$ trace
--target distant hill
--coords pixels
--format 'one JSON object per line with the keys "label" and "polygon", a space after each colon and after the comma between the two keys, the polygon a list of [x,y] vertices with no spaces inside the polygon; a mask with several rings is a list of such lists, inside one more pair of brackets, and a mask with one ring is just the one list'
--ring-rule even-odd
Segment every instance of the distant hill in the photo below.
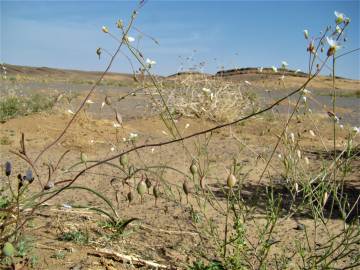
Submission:
{"label": "distant hill", "polygon": [[[160,79],[171,81],[184,78],[191,76],[192,78],[221,79],[236,83],[250,82],[253,86],[271,89],[278,89],[298,87],[302,84],[308,75],[303,72],[297,72],[293,70],[283,70],[279,69],[278,72],[274,72],[271,68],[267,67],[260,70],[254,67],[243,68],[224,70],[219,71],[214,74],[209,74],[193,71],[189,71],[179,72],[166,77],[160,76],[155,76]],[[26,79],[50,81],[55,80],[67,81],[75,83],[90,83],[99,78],[102,72],[96,71],[88,71],[40,67],[18,66],[19,65],[3,64],[7,69],[7,76],[19,79]],[[114,84],[118,85],[129,86],[135,82],[132,74],[108,72],[104,79],[110,85]],[[360,91],[360,81],[337,77],[336,84],[336,88],[339,89],[352,91],[353,90]],[[332,88],[332,78],[328,76],[319,76],[310,83],[309,87],[323,90]],[[285,78],[282,80],[283,74]]]}

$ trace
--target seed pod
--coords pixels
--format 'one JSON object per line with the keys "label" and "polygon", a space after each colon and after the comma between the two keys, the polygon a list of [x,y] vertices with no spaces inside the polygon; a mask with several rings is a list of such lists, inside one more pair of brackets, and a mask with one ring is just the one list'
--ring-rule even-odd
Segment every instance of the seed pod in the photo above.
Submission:
{"label": "seed pod", "polygon": [[159,186],[157,183],[153,188],[153,194],[155,198],[155,206],[157,206],[157,200],[160,195]]}
{"label": "seed pod", "polygon": [[129,174],[129,176],[131,176],[135,174],[135,167],[132,165],[130,165],[128,170]]}
{"label": "seed pod", "polygon": [[7,242],[4,245],[3,250],[2,250],[4,255],[8,257],[11,257],[15,255],[15,249],[13,245],[11,244],[13,243]]}
{"label": "seed pod", "polygon": [[81,162],[86,164],[87,160],[87,155],[85,153],[81,152],[80,156]]}
{"label": "seed pod", "polygon": [[190,192],[190,188],[186,180],[183,182],[183,190],[186,195],[190,194],[191,190]]}
{"label": "seed pod", "polygon": [[12,166],[10,162],[8,160],[5,164],[5,174],[6,176],[10,176],[12,171]]}
{"label": "seed pod", "polygon": [[196,165],[195,162],[193,162],[190,167],[190,171],[193,176],[195,176],[196,173],[197,175],[198,169]]}
{"label": "seed pod", "polygon": [[152,185],[151,180],[146,176],[145,180],[145,184],[146,184],[148,191],[148,195],[150,193],[150,189]]}
{"label": "seed pod", "polygon": [[206,181],[205,176],[202,176],[200,180],[200,185],[201,189],[204,189],[205,187],[205,179]]}
{"label": "seed pod", "polygon": [[120,113],[116,112],[116,113],[115,117],[117,122],[121,127],[123,124],[122,115],[121,117]]}
{"label": "seed pod", "polygon": [[142,197],[146,191],[147,187],[145,182],[146,181],[142,180],[138,183],[137,188],[137,190],[138,194]]}
{"label": "seed pod", "polygon": [[189,186],[186,180],[183,182],[183,190],[186,195],[187,203],[188,205],[188,195],[189,195],[191,191]]}
{"label": "seed pod", "polygon": [[121,166],[125,167],[128,163],[128,157],[125,153],[124,155],[120,156],[119,161],[121,165]]}
{"label": "seed pod", "polygon": [[130,191],[127,195],[127,199],[129,203],[129,206],[130,204],[133,200],[133,193]]}
{"label": "seed pod", "polygon": [[156,199],[160,196],[159,184],[158,186],[158,184],[154,186],[153,189],[153,194]]}
{"label": "seed pod", "polygon": [[227,185],[230,189],[234,187],[237,181],[236,177],[231,173],[230,173],[227,179]]}
{"label": "seed pod", "polygon": [[111,100],[109,96],[107,96],[106,95],[105,100],[106,105],[110,106],[111,104]]}

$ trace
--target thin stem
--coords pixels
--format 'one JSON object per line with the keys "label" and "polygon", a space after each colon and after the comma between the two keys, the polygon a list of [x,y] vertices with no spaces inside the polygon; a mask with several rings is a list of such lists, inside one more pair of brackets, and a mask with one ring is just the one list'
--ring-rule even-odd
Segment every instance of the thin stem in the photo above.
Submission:
{"label": "thin stem", "polygon": [[228,225],[229,208],[230,193],[232,192],[232,188],[230,188],[229,192],[228,190],[227,199],[226,215],[225,220],[225,226],[224,243],[224,250],[223,257],[224,261],[226,258],[227,246],[228,242],[227,244]]}

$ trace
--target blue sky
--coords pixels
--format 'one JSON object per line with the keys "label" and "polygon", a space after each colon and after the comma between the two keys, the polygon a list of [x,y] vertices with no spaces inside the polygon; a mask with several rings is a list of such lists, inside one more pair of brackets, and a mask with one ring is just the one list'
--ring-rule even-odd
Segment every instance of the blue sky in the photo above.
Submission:
{"label": "blue sky", "polygon": [[[158,61],[153,72],[163,75],[169,75],[184,69],[188,69],[201,62],[205,62],[204,72],[213,73],[222,68],[265,66],[280,66],[282,60],[289,62],[289,68],[306,70],[308,60],[306,50],[307,43],[303,36],[303,29],[308,29],[312,35],[316,35],[328,25],[334,25],[334,10],[345,13],[352,21],[347,33],[348,40],[344,45],[344,51],[360,47],[359,34],[359,1],[210,1],[155,1],[149,0],[140,12],[135,24],[140,30],[154,37],[160,42],[160,47],[145,37],[141,38],[139,47],[145,56]],[[15,64],[89,70],[103,70],[107,63],[107,57],[102,57],[100,61],[95,53],[97,47],[103,47],[110,51],[114,50],[117,44],[108,36],[101,32],[101,26],[106,25],[114,34],[118,34],[115,23],[119,18],[127,22],[137,1],[7,1],[1,0],[1,62]],[[337,60],[337,75],[360,79],[360,54],[358,52]],[[124,57],[119,56],[111,71],[122,72],[131,72],[130,66]],[[138,33],[134,30],[131,35],[138,39]]]}

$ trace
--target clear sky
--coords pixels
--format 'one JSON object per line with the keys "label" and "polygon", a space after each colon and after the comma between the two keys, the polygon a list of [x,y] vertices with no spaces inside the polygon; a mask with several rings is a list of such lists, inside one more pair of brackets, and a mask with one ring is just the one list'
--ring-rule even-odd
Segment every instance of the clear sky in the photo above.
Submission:
{"label": "clear sky", "polygon": [[[221,66],[225,68],[281,65],[282,60],[289,62],[289,68],[306,70],[307,63],[306,42],[303,36],[303,29],[308,29],[311,35],[317,34],[328,25],[334,24],[334,10],[340,11],[352,19],[347,34],[348,41],[344,44],[343,51],[354,49],[360,47],[359,34],[359,17],[360,9],[358,0],[350,1],[203,1],[155,1],[149,0],[140,12],[135,24],[138,29],[154,37],[160,42],[160,47],[144,37],[140,41],[139,46],[145,57],[156,60],[157,64],[153,69],[156,74],[169,75],[204,61],[204,72],[215,73]],[[103,70],[107,63],[107,57],[98,59],[95,52],[97,47],[103,47],[110,51],[115,50],[116,42],[100,31],[105,24],[114,34],[118,34],[115,24],[119,18],[127,22],[132,10],[136,5],[137,1],[1,1],[1,61],[10,64],[92,70]],[[360,54],[359,52],[338,59],[337,75],[360,79]],[[126,58],[119,56],[111,71],[127,72],[131,70]],[[134,31],[130,34],[138,40],[140,35]]]}

